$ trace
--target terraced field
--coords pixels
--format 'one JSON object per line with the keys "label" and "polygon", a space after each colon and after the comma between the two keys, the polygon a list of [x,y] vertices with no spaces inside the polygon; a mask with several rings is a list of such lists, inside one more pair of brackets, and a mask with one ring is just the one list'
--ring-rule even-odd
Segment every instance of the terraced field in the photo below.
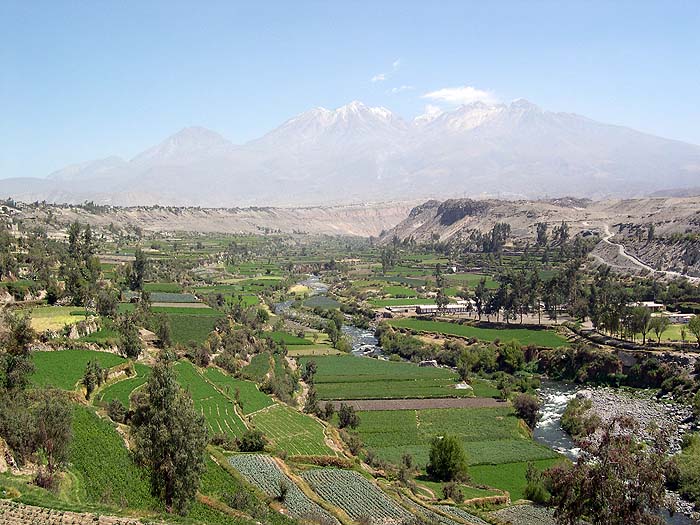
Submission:
{"label": "terraced field", "polygon": [[222,433],[234,436],[240,436],[247,428],[236,412],[233,401],[217,390],[197,371],[193,365],[185,361],[180,361],[175,365],[178,381],[192,396],[196,409],[204,416],[210,428],[213,433]]}
{"label": "terraced field", "polygon": [[87,363],[92,360],[97,360],[102,368],[110,368],[126,362],[124,358],[112,353],[87,350],[63,350],[59,351],[33,352],[32,358],[35,368],[31,378],[32,383],[36,386],[48,386],[68,390],[73,390],[84,374]]}
{"label": "terraced field", "polygon": [[398,462],[403,452],[412,453],[419,465],[425,465],[428,459],[429,443],[433,437],[448,434],[456,435],[463,441],[470,465],[490,464],[494,465],[522,461],[546,459],[556,457],[553,451],[534,442],[522,430],[511,408],[477,408],[473,409],[438,409],[359,412],[361,422],[358,430],[366,446],[376,451],[379,456],[393,462]]}
{"label": "terraced field", "polygon": [[273,459],[265,455],[255,454],[233,455],[229,459],[230,464],[237,470],[251,483],[256,486],[269,496],[277,499],[281,499],[281,488],[284,484],[288,489],[283,501],[292,516],[299,519],[307,519],[314,522],[339,524],[338,520],[332,516],[320,506],[305,495],[292,481],[287,475],[283,473]]}
{"label": "terraced field", "polygon": [[207,368],[204,373],[205,379],[214,385],[230,399],[234,401],[238,390],[239,400],[239,407],[244,415],[247,415],[270,406],[275,402],[267,395],[259,390],[256,384],[252,382],[237,379],[215,368]]}
{"label": "terraced field", "polygon": [[325,400],[364,399],[415,398],[450,397],[468,397],[473,395],[472,391],[466,389],[460,390],[456,389],[457,375],[452,370],[440,368],[420,367],[412,363],[387,361],[346,355],[298,359],[301,364],[313,359],[318,366],[314,381],[319,398]]}
{"label": "terraced field", "polygon": [[122,380],[112,384],[105,388],[98,394],[97,399],[102,402],[108,403],[114,399],[118,399],[125,407],[129,407],[131,394],[137,388],[144,384],[147,380],[151,369],[147,366],[136,362],[134,366],[136,375]]}
{"label": "terraced field", "polygon": [[305,472],[301,475],[304,480],[308,482],[312,489],[324,499],[342,509],[354,520],[368,520],[372,523],[386,524],[391,523],[399,523],[409,520],[413,515],[397,504],[375,485],[356,472],[348,470],[334,469],[313,469]]}
{"label": "terraced field", "polygon": [[272,441],[279,448],[286,451],[290,455],[328,455],[333,456],[337,454],[325,444],[323,426],[311,417],[301,413],[285,405],[277,404],[251,415],[254,426],[263,432],[266,437]]}

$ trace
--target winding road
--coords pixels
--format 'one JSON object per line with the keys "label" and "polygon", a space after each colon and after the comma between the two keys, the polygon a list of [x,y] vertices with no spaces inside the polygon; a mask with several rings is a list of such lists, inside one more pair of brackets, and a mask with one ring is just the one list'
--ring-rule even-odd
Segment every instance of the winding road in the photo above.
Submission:
{"label": "winding road", "polygon": [[[675,271],[659,270],[652,267],[645,263],[635,256],[627,252],[622,244],[612,242],[611,239],[615,234],[611,232],[608,224],[603,224],[604,236],[600,241],[609,245],[617,248],[619,256],[620,256],[629,261],[633,267],[650,272],[654,275],[658,275],[660,274],[672,278],[684,278],[695,284],[700,283],[700,278],[686,275]],[[594,256],[602,262],[606,264],[610,264],[598,255]]]}

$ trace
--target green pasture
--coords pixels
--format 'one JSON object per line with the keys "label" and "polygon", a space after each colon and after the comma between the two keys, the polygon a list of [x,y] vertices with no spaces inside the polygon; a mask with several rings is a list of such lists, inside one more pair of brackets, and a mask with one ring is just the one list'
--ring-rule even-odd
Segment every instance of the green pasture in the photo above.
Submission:
{"label": "green pasture", "polygon": [[489,342],[499,340],[503,342],[515,340],[524,345],[534,345],[554,348],[568,345],[567,340],[553,331],[546,329],[509,328],[483,328],[467,324],[461,324],[448,322],[413,319],[394,319],[387,322],[392,326],[409,329],[418,332],[425,332],[473,338]]}

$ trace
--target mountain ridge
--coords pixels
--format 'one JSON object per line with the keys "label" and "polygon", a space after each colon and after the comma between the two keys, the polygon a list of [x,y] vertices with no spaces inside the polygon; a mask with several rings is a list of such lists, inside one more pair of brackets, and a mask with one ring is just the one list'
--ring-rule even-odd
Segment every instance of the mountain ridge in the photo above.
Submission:
{"label": "mountain ridge", "polygon": [[305,205],[458,196],[513,198],[538,198],[565,195],[600,198],[615,196],[636,197],[671,188],[695,187],[700,171],[700,146],[657,137],[628,128],[601,123],[572,113],[551,112],[520,98],[508,104],[471,103],[448,111],[427,113],[409,121],[383,107],[370,107],[357,100],[333,110],[320,107],[298,114],[262,136],[243,144],[235,144],[213,130],[197,126],[186,127],[128,160],[114,156],[68,166],[42,179],[20,178],[0,180],[0,195],[26,200],[81,202],[87,199],[102,203],[127,205],[144,204],[217,206],[248,205]]}

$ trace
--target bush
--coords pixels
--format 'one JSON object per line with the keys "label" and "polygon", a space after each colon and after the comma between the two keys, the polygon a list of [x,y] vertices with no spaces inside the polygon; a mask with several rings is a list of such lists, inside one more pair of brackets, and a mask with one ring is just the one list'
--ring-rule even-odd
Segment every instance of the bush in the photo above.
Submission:
{"label": "bush", "polygon": [[456,483],[451,481],[447,483],[443,484],[442,488],[443,494],[445,499],[450,499],[458,504],[464,501],[464,496],[460,486]]}
{"label": "bush", "polygon": [[526,486],[524,492],[525,498],[539,504],[543,505],[548,503],[551,497],[549,492],[546,487],[544,475],[530,462],[528,465],[526,473]]}
{"label": "bush", "polygon": [[124,423],[126,415],[126,409],[120,400],[115,398],[110,401],[108,408],[108,416],[115,422],[120,423]]}
{"label": "bush", "polygon": [[535,426],[539,417],[539,413],[540,405],[539,400],[535,397],[525,393],[517,395],[513,403],[516,414],[519,418],[523,419],[530,429],[534,429]]}
{"label": "bush", "polygon": [[243,452],[255,452],[262,451],[265,446],[265,439],[263,434],[261,431],[253,429],[254,430],[246,430],[238,441],[238,449]]}

